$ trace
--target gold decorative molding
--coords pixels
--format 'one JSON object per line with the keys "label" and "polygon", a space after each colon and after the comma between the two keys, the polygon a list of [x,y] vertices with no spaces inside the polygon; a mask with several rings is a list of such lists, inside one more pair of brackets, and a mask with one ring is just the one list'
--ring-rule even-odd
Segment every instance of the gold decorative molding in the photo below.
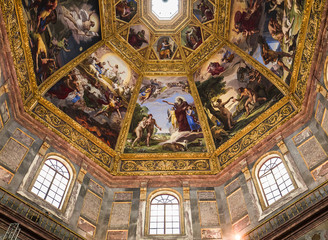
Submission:
{"label": "gold decorative molding", "polygon": [[[297,97],[303,100],[305,95],[310,70],[315,49],[315,44],[317,41],[317,37],[320,26],[321,21],[321,17],[323,10],[325,1],[317,0],[313,0],[311,5],[307,7],[307,11],[310,7],[311,11],[309,23],[307,27],[307,32],[305,35],[304,48],[302,52],[302,56],[300,60],[300,64],[296,85],[295,93]],[[294,91],[294,87],[290,90]]]}
{"label": "gold decorative molding", "polygon": [[182,159],[177,160],[121,160],[120,166],[120,170],[118,175],[122,175],[122,173],[129,175],[140,175],[140,173],[143,175],[158,175],[165,172],[166,174],[171,175],[181,174],[182,171],[186,174],[207,174],[211,173],[210,165],[209,160],[204,159],[202,160],[196,159],[188,160]]}
{"label": "gold decorative molding", "polygon": [[[115,175],[140,175],[213,174],[217,173],[271,133],[301,110],[302,102],[306,93],[308,80],[324,6],[324,0],[310,0],[305,3],[304,16],[299,34],[298,49],[295,56],[290,86],[259,62],[234,44],[228,41],[230,19],[231,1],[224,0],[210,1],[214,4],[215,14],[215,19],[202,24],[193,14],[193,1],[181,0],[186,4],[188,16],[183,22],[174,24],[172,30],[158,28],[158,32],[148,25],[152,22],[142,17],[145,5],[143,1],[138,1],[138,11],[130,22],[123,22],[116,18],[116,12],[115,5],[120,1],[99,0],[102,39],[91,47],[58,70],[37,87],[28,34],[27,25],[24,19],[22,2],[17,0],[2,0],[0,6],[3,14],[17,77],[17,81],[25,111],[52,131],[57,134],[109,172]],[[48,101],[43,96],[48,90],[70,71],[103,45],[107,46],[128,64],[139,76],[133,92],[117,142],[115,150],[111,148]],[[224,46],[228,47],[267,78],[271,82],[286,96],[234,136],[216,149],[206,116],[192,75],[203,63]],[[153,153],[124,154],[124,148],[140,87],[144,76],[187,76],[188,80],[199,118],[207,148],[207,153],[192,153],[178,152],[153,154]],[[149,27],[150,31],[149,47],[137,50],[128,43],[129,28],[137,24],[143,24]],[[175,42],[178,48],[171,60],[162,60],[157,57],[153,47],[157,39],[162,36],[170,36]],[[188,25],[200,27],[203,35],[203,43],[195,50],[184,47],[181,40],[181,31]],[[327,97],[327,91],[321,85],[316,89]],[[0,96],[8,91],[6,85],[0,88]],[[287,152],[284,144],[279,143],[282,153]],[[46,146],[42,146],[40,150],[41,155],[46,153]]]}
{"label": "gold decorative molding", "polygon": [[39,103],[35,108],[32,113],[36,119],[43,122],[48,127],[52,130],[55,131],[65,139],[72,145],[81,151],[104,167],[109,168],[112,162],[112,156],[111,156],[80,133],[74,128],[61,119],[44,106]]}
{"label": "gold decorative molding", "polygon": [[28,45],[28,41],[24,43],[21,37],[21,31],[26,31],[24,27],[20,27],[19,21],[16,12],[17,5],[15,4],[15,0],[4,0],[0,2],[0,4],[4,19],[6,23],[6,28],[8,36],[10,43],[11,50],[18,83],[20,90],[22,99],[24,103],[30,98],[33,93],[31,84],[29,80],[29,72],[33,71],[33,65],[28,65],[30,59],[26,59],[24,52],[24,46]]}
{"label": "gold decorative molding", "polygon": [[197,67],[208,57],[212,55],[217,49],[221,42],[218,38],[212,37],[214,38],[209,39],[207,43],[205,42],[198,52],[194,54],[192,54],[192,56],[189,62],[188,63],[189,68],[193,70]]}
{"label": "gold decorative molding", "polygon": [[236,157],[247,151],[250,147],[254,145],[262,138],[266,136],[284,122],[288,120],[294,115],[295,111],[294,107],[288,102],[274,113],[270,115],[263,121],[250,131],[244,136],[237,141],[228,148],[226,150],[218,152],[218,159],[221,166],[225,166],[232,162]]}

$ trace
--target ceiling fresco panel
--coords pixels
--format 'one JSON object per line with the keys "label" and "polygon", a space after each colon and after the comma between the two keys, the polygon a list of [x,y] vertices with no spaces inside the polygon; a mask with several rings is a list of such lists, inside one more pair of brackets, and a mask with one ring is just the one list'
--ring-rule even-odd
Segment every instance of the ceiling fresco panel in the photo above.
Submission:
{"label": "ceiling fresco panel", "polygon": [[193,13],[198,20],[202,23],[205,23],[214,19],[215,14],[214,10],[214,6],[210,1],[206,0],[198,0],[193,3]]}
{"label": "ceiling fresco panel", "polygon": [[215,143],[217,147],[233,137],[241,130],[251,123],[259,116],[281,99],[284,95],[266,78],[258,71],[248,64],[239,56],[227,47],[223,47],[208,60],[194,74],[194,78],[199,94],[202,103],[204,107]]}
{"label": "ceiling fresco panel", "polygon": [[139,153],[184,152],[206,152],[206,146],[201,127],[194,102],[187,79],[187,77],[161,77],[155,76],[144,78],[139,93],[138,98],[132,118],[124,152],[127,153]]}
{"label": "ceiling fresco panel", "polygon": [[123,21],[128,22],[130,22],[135,15],[136,15],[138,6],[137,2],[134,0],[122,0],[117,3],[115,7],[116,14],[116,18]]}
{"label": "ceiling fresco panel", "polygon": [[103,141],[110,147],[114,149],[127,109],[138,75],[119,57],[115,54],[105,45],[93,53],[52,87],[45,95],[46,99],[51,102],[86,129]]}
{"label": "ceiling fresco panel", "polygon": [[263,1],[259,0],[253,1],[236,1],[232,0],[231,8],[229,40],[234,43],[281,78],[289,85],[292,71],[294,58],[297,48],[299,38],[299,34],[301,27],[304,15],[305,0],[299,1],[294,0],[280,1]]}
{"label": "ceiling fresco panel", "polygon": [[196,50],[203,42],[202,32],[200,27],[192,25],[189,25],[183,29],[181,33],[181,42],[182,46],[186,47],[193,50]]}
{"label": "ceiling fresco panel", "polygon": [[163,36],[159,38],[158,38],[153,47],[159,60],[168,60],[172,59],[172,58],[175,53],[177,49],[177,45],[173,39],[171,37],[167,36]]}
{"label": "ceiling fresco panel", "polygon": [[101,39],[101,26],[98,0],[91,0],[78,2],[70,0],[63,2],[55,0],[48,0],[36,1],[22,0],[23,12],[29,36],[29,40],[36,78],[39,85],[43,82],[57,70],[76,57]]}
{"label": "ceiling fresco panel", "polygon": [[180,0],[179,12],[170,20],[159,20],[151,11],[151,1],[131,0],[85,0],[81,1],[65,0],[1,0],[0,4],[12,52],[17,81],[25,111],[106,170],[115,175],[216,174],[294,116],[301,108],[306,91],[323,10],[324,0],[192,0]]}
{"label": "ceiling fresco panel", "polygon": [[141,25],[134,25],[130,27],[128,39],[129,44],[137,50],[144,48],[148,46],[150,41],[150,32],[146,26],[139,24]]}

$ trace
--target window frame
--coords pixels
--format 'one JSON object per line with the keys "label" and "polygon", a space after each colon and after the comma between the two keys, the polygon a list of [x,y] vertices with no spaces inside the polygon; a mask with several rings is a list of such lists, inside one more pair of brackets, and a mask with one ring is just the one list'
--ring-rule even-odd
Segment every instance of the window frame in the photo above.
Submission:
{"label": "window frame", "polygon": [[[61,211],[65,210],[67,206],[69,198],[68,196],[71,194],[73,187],[74,184],[71,184],[75,181],[76,177],[76,172],[74,167],[67,158],[59,154],[55,153],[48,153],[43,159],[35,174],[33,179],[28,190],[28,191],[39,199],[41,199],[47,206],[51,206],[51,208]],[[63,164],[66,169],[67,169],[69,176],[68,182],[67,182],[65,190],[59,206],[60,207],[57,207],[49,202],[44,198],[41,197],[32,191],[33,188],[35,184],[46,161],[51,159],[55,160]],[[50,190],[51,184],[50,185],[48,190]]]}
{"label": "window frame", "polygon": [[[146,212],[145,229],[145,235],[153,238],[166,236],[170,237],[171,236],[180,236],[185,235],[183,208],[183,199],[181,194],[175,190],[164,188],[166,189],[161,189],[155,190],[148,195],[147,200]],[[151,207],[151,202],[157,197],[161,195],[168,195],[172,196],[177,199],[179,208],[179,225],[180,233],[178,234],[150,234],[150,223],[151,211],[150,213]]]}
{"label": "window frame", "polygon": [[[264,210],[278,203],[287,196],[291,193],[295,191],[298,187],[292,174],[282,154],[279,152],[273,151],[275,152],[270,152],[262,156],[254,165],[252,173],[255,185],[256,190],[259,198],[260,204],[263,210]],[[264,164],[266,162],[272,158],[280,158],[282,163],[286,170],[289,178],[291,181],[294,188],[294,189],[290,191],[286,194],[282,196],[277,200],[269,204],[261,182],[260,179],[259,174],[260,170]]]}

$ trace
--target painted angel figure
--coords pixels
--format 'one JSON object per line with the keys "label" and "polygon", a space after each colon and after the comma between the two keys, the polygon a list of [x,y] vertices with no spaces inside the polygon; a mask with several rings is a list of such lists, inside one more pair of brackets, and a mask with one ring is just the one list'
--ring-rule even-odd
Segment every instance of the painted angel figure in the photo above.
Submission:
{"label": "painted angel figure", "polygon": [[91,20],[91,16],[96,13],[93,11],[88,11],[82,8],[80,9],[79,10],[76,6],[75,10],[70,11],[66,7],[62,6],[63,15],[68,27],[72,30],[72,33],[75,40],[78,44],[82,41],[88,41],[92,39],[94,37],[99,35],[98,33],[91,30],[91,28],[95,26],[96,25],[95,21]]}
{"label": "painted angel figure", "polygon": [[177,118],[175,114],[175,108],[173,107],[167,110],[168,120],[172,125],[174,131],[178,129],[178,125]]}
{"label": "painted angel figure", "polygon": [[119,68],[119,66],[120,65],[116,64],[113,66],[111,65],[109,61],[107,61],[108,66],[112,69],[111,70],[107,69],[106,70],[104,73],[105,76],[109,78],[114,82],[117,83],[122,84],[122,79],[121,75],[125,73],[125,71],[121,71],[120,73]]}

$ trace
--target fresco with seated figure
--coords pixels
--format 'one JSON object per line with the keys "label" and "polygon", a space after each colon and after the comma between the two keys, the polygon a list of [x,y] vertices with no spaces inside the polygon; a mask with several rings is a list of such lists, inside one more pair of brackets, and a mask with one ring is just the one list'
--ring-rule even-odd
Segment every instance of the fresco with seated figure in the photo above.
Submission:
{"label": "fresco with seated figure", "polygon": [[159,59],[163,60],[167,60],[172,59],[172,58],[176,51],[177,47],[177,45],[172,38],[167,36],[165,36],[158,38],[158,39],[153,46],[154,49]]}
{"label": "fresco with seated figure", "polygon": [[86,50],[101,39],[98,1],[94,0],[76,1],[70,0],[66,1],[52,0],[22,0],[25,19],[29,36],[29,43],[31,50],[37,84],[41,84],[43,82],[57,70]]}
{"label": "fresco with seated figure", "polygon": [[195,50],[203,43],[202,36],[202,32],[200,27],[192,25],[188,25],[187,27],[182,30],[181,35],[181,42],[182,46],[186,47],[190,49]]}
{"label": "fresco with seated figure", "polygon": [[275,74],[289,84],[295,55],[297,48],[299,38],[298,37],[302,22],[303,17],[304,0],[270,0],[266,1],[260,0],[249,0],[237,1],[233,0],[231,9],[230,28],[229,39],[234,43],[253,57],[269,69]]}
{"label": "fresco with seated figure", "polygon": [[128,43],[137,50],[144,48],[148,46],[150,41],[150,33],[148,29],[148,28],[143,25],[139,24],[140,25],[134,25],[130,27],[128,39]]}
{"label": "fresco with seated figure", "polygon": [[115,7],[116,13],[116,18],[123,21],[128,22],[130,22],[137,12],[137,2],[134,0],[120,0]]}
{"label": "fresco with seated figure", "polygon": [[243,129],[259,116],[282,98],[283,94],[266,78],[258,71],[248,64],[239,56],[226,46],[217,52],[194,73],[194,78],[199,94],[202,103],[207,117],[216,146],[218,147]]}
{"label": "fresco with seated figure", "polygon": [[193,12],[196,17],[201,23],[205,23],[209,21],[214,20],[214,7],[212,3],[210,1],[206,0],[197,0],[197,1],[193,3]]}
{"label": "fresco with seated figure", "polygon": [[58,82],[46,93],[45,97],[56,106],[86,129],[104,142],[112,148],[115,148],[116,143],[127,109],[132,93],[138,77],[136,73],[119,57],[111,51],[108,47],[104,46],[99,49],[81,63]]}
{"label": "fresco with seated figure", "polygon": [[172,152],[205,152],[206,148],[201,127],[196,110],[194,100],[191,94],[188,82],[186,77],[145,77],[143,81],[131,122],[130,128],[127,139],[125,149],[125,153],[149,153]]}

